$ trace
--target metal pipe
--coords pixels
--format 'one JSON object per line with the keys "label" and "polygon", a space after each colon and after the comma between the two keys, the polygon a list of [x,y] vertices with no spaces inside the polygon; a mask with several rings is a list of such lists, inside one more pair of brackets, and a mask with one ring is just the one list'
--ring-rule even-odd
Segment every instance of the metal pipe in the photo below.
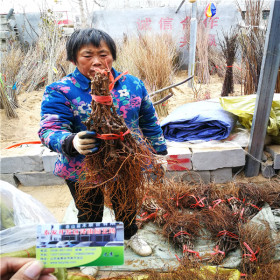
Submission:
{"label": "metal pipe", "polygon": [[180,85],[192,79],[194,76],[191,76],[186,79],[180,82],[169,86],[162,89],[156,91],[149,94],[150,97],[154,96],[154,95],[166,90]]}
{"label": "metal pipe", "polygon": [[[196,2],[192,4],[192,10],[190,26],[190,39],[189,56],[188,71],[188,75],[194,75],[195,63],[196,47],[197,29],[197,20],[196,16],[197,12],[197,4]],[[191,81],[188,83],[189,87],[192,87],[193,85],[193,81]]]}
{"label": "metal pipe", "polygon": [[153,103],[154,106],[158,105],[169,99],[169,98],[173,96],[173,95],[172,91],[170,94],[159,100],[154,102]]}
{"label": "metal pipe", "polygon": [[186,0],[182,0],[182,1],[177,9],[175,13],[177,13],[180,9],[185,1]]}

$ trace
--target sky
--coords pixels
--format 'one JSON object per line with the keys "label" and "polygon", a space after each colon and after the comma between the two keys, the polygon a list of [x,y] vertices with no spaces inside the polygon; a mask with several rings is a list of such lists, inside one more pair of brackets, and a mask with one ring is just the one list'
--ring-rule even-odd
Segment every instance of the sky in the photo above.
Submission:
{"label": "sky", "polygon": [[[15,13],[22,13],[39,12],[44,10],[50,9],[54,11],[65,11],[69,12],[73,14],[80,14],[80,11],[78,3],[79,0],[0,0],[0,14],[7,14],[12,7]],[[84,6],[84,10],[89,12],[100,9],[105,8],[111,8],[115,9],[116,7],[121,8],[126,7],[135,3],[141,3],[145,6],[161,6],[167,3],[172,4],[177,7],[183,0],[83,0]],[[235,2],[236,0],[218,0],[214,1],[204,0],[197,0],[198,3],[218,2],[223,1],[228,1]],[[237,1],[241,3],[246,0],[237,0]],[[262,0],[268,3],[272,0]],[[98,4],[97,3],[101,4],[101,8]],[[185,2],[189,2],[188,0]]]}
{"label": "sky", "polygon": [[63,10],[72,11],[79,10],[78,1],[76,0],[57,0],[59,1],[51,0],[0,0],[0,14],[3,14],[8,13],[11,8],[14,8],[14,12],[17,13],[28,12],[39,12],[46,9],[47,8],[49,8],[55,11],[65,11]]}
{"label": "sky", "polygon": [[[15,13],[30,12],[39,12],[48,8],[52,9],[54,11],[66,11],[71,12],[75,14],[79,13],[79,9],[78,0],[0,0],[0,14],[7,14],[12,7]],[[129,7],[133,7],[136,5],[143,7],[161,7],[167,5],[167,3],[171,4],[177,7],[181,2],[183,0],[83,0],[84,5],[84,9],[91,11],[100,9],[105,8],[112,8],[110,9]],[[207,0],[198,0],[201,1],[209,1]],[[234,0],[225,0],[228,1],[236,1]],[[226,1],[224,0],[216,0],[219,1]]]}

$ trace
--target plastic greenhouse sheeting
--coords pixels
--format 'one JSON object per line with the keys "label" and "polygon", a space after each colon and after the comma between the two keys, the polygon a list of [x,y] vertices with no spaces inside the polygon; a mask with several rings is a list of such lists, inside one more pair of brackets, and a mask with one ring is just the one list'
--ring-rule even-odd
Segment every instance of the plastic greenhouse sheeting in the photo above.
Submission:
{"label": "plastic greenhouse sheeting", "polygon": [[[239,121],[245,128],[250,129],[252,125],[252,123],[254,112],[256,100],[256,93],[251,95],[242,96],[234,97],[221,97],[220,100],[221,105],[225,110],[234,114],[239,117]],[[272,136],[274,142],[280,144],[280,131],[279,133],[280,127],[280,94],[274,94],[267,129],[267,134]]]}
{"label": "plastic greenhouse sheeting", "polygon": [[210,100],[188,103],[181,106],[176,109],[161,122],[161,126],[163,130],[163,133],[166,139],[179,142],[187,141],[202,140],[206,141],[213,140],[222,140],[227,138],[232,130],[236,122],[237,117],[222,108],[218,100],[213,99]]}

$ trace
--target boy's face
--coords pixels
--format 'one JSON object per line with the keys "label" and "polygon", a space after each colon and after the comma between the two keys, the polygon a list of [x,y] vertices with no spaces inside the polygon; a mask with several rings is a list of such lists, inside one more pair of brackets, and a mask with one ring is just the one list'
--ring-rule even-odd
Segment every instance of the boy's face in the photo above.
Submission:
{"label": "boy's face", "polygon": [[90,75],[94,77],[94,72],[99,71],[99,72],[103,70],[111,70],[113,61],[113,57],[108,46],[107,45],[104,41],[101,41],[99,47],[94,47],[92,44],[83,46],[78,52],[77,55],[77,60],[76,65],[78,69],[82,74],[88,78],[90,78]]}

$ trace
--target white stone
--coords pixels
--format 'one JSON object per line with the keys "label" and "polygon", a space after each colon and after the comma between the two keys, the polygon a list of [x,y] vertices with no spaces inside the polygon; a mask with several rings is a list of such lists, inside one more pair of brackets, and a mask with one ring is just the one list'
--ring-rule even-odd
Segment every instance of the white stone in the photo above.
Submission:
{"label": "white stone", "polygon": [[267,151],[272,155],[274,162],[273,168],[277,170],[278,169],[280,169],[280,145],[270,145],[265,147],[266,151]]}
{"label": "white stone", "polygon": [[38,171],[42,171],[43,169],[42,155],[44,148],[39,145],[33,145],[28,147],[16,148],[6,149],[1,151],[1,156],[0,160],[1,172],[3,174],[8,174],[20,172]]}
{"label": "white stone", "polygon": [[43,167],[45,172],[53,172],[56,160],[57,160],[58,154],[59,153],[54,152],[47,148],[45,148],[42,155]]}
{"label": "white stone", "polygon": [[166,170],[169,171],[180,171],[191,170],[192,168],[192,164],[191,160],[192,154],[189,148],[187,147],[168,147],[168,154],[166,157],[167,165]]}
{"label": "white stone", "polygon": [[16,177],[19,181],[21,185],[26,186],[43,186],[58,185],[65,184],[65,180],[55,175],[51,172],[27,172],[25,173],[16,173],[15,175]]}
{"label": "white stone", "polygon": [[199,148],[192,148],[192,153],[193,151],[192,158],[193,170],[215,170],[220,168],[241,166],[245,165],[245,153],[242,148],[234,147],[201,147]]}
{"label": "white stone", "polygon": [[7,182],[16,187],[17,187],[18,183],[14,175],[15,174],[0,174],[0,180]]}

